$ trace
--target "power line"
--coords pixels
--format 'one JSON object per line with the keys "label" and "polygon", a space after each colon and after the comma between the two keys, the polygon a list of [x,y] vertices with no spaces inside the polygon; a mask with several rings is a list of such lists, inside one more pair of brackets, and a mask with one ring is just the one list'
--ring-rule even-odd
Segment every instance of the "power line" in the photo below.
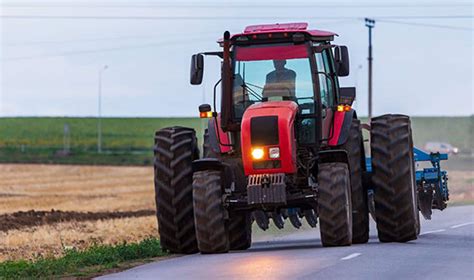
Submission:
{"label": "power line", "polygon": [[[297,17],[285,16],[262,16],[258,15],[252,16],[63,16],[35,15],[0,15],[0,18],[9,19],[82,19],[105,20],[242,20],[265,19],[277,20],[280,19],[286,19],[295,20]],[[431,16],[421,15],[412,16],[394,15],[389,16],[371,16],[371,18],[384,19],[472,19],[474,15],[435,15]],[[340,16],[311,16],[309,17],[299,17],[303,19],[322,19],[329,20],[352,19],[363,19],[362,17]]]}
{"label": "power line", "polygon": [[389,23],[398,24],[415,26],[428,27],[438,28],[454,30],[473,31],[474,29],[472,28],[467,27],[451,26],[446,25],[430,24],[423,23],[409,22],[402,21],[386,20],[380,20],[379,18],[378,22]]}
{"label": "power line", "polygon": [[227,3],[217,2],[185,3],[186,2],[178,3],[173,2],[165,3],[135,3],[133,4],[127,3],[62,3],[58,2],[44,3],[39,4],[34,2],[30,3],[17,3],[13,2],[3,4],[3,7],[14,8],[67,8],[71,7],[82,8],[190,8],[250,8],[263,8],[267,9],[274,8],[307,8],[311,7],[320,8],[376,8],[413,7],[428,8],[451,7],[465,7],[472,6],[472,3],[464,2],[427,3],[411,3],[407,2],[391,3],[386,3],[382,4],[378,3],[361,3],[355,4],[350,2],[344,3],[338,3],[330,2],[322,3],[292,2],[291,4],[287,3],[273,3],[269,5],[248,2],[246,3]]}
{"label": "power line", "polygon": [[201,42],[205,40],[207,41],[207,38],[199,37],[194,38],[187,38],[184,40],[180,40],[164,42],[159,42],[151,44],[138,45],[119,47],[106,48],[75,51],[68,51],[59,53],[55,53],[38,55],[26,56],[6,58],[0,59],[1,62],[12,61],[27,60],[43,58],[58,57],[76,55],[96,53],[125,50],[130,49],[134,49],[145,48],[178,44],[182,44],[187,43],[191,40],[194,42]]}
{"label": "power line", "polygon": [[[111,40],[121,40],[126,39],[124,40],[135,39],[157,39],[165,37],[169,39],[171,37],[177,37],[182,38],[182,35],[169,35],[158,34],[154,35],[132,36],[134,35],[126,36],[107,37],[93,38],[88,38],[65,40],[38,41],[14,42],[5,42],[1,45],[8,46],[27,46],[32,45],[63,44],[76,43],[97,42]],[[199,34],[203,36],[220,34],[221,32],[220,30],[213,32],[200,32]]]}
{"label": "power line", "polygon": [[84,39],[68,40],[62,40],[42,41],[38,41],[16,42],[7,42],[2,44],[2,45],[7,46],[17,46],[32,45],[53,44],[65,44],[72,43],[91,42],[104,41],[108,40],[135,39],[145,39],[149,38],[150,39],[160,37],[157,35],[155,36],[125,36],[113,37],[91,38]]}

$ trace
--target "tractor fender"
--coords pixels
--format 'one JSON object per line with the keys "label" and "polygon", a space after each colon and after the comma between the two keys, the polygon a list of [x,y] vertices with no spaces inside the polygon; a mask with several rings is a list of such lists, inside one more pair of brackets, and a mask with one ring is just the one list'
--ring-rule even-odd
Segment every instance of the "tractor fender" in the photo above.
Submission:
{"label": "tractor fender", "polygon": [[209,170],[222,171],[222,184],[225,189],[230,188],[232,183],[236,181],[235,179],[235,175],[233,171],[232,166],[224,162],[219,159],[213,158],[201,158],[203,159],[194,160],[192,163],[192,169],[193,173],[196,172]]}
{"label": "tractor fender", "polygon": [[224,163],[220,160],[215,158],[205,158],[201,159],[195,160],[192,163],[192,168],[193,172],[195,172],[207,170],[214,170],[219,171],[224,169],[225,167]]}
{"label": "tractor fender", "polygon": [[349,135],[351,124],[353,119],[357,117],[355,112],[352,108],[351,110],[342,112],[338,111],[334,112],[333,128],[332,135],[329,139],[328,144],[330,146],[338,146],[344,144],[347,140]]}
{"label": "tractor fender", "polygon": [[318,153],[319,157],[319,163],[326,163],[339,162],[348,164],[348,155],[346,151],[341,149],[337,149],[339,150],[325,150],[321,151]]}

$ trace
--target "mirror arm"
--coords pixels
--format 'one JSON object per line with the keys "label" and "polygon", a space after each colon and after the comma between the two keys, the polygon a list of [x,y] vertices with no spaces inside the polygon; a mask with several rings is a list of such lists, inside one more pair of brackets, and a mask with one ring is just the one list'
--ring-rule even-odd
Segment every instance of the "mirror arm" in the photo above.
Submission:
{"label": "mirror arm", "polygon": [[[217,56],[221,58],[222,60],[223,58],[223,51],[213,51],[211,52],[205,52],[201,53],[202,55]],[[230,53],[232,53],[231,51]]]}
{"label": "mirror arm", "polygon": [[222,79],[219,79],[214,86],[213,93],[213,109],[214,113],[217,113],[216,100],[216,96],[217,86],[221,83]]}

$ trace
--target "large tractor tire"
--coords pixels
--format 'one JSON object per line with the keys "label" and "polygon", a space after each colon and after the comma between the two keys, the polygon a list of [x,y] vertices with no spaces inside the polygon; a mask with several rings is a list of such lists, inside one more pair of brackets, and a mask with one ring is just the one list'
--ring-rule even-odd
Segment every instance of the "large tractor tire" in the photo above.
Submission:
{"label": "large tractor tire", "polygon": [[155,133],[154,160],[154,170],[155,198],[157,211],[158,227],[161,245],[164,249],[174,253],[193,253],[197,252],[197,245],[195,233],[192,199],[192,161],[199,158],[199,151],[197,147],[197,140],[193,129],[181,127],[165,128]]}
{"label": "large tractor tire", "polygon": [[196,233],[198,248],[201,253],[223,253],[228,252],[230,248],[229,235],[226,217],[226,211],[223,206],[222,200],[221,171],[208,170],[195,172],[193,176],[193,195],[194,217],[196,228]]}
{"label": "large tractor tire", "polygon": [[417,204],[417,195],[415,179],[415,171],[413,155],[413,146],[411,126],[410,120],[408,116],[400,115],[384,115],[371,120],[371,145],[372,167],[373,172],[372,177],[372,181],[374,189],[375,213],[379,240],[382,242],[405,242],[416,239],[419,232],[419,214]]}
{"label": "large tractor tire", "polygon": [[363,145],[362,132],[360,126],[360,120],[354,119],[352,122],[349,133],[349,137],[345,144],[343,144],[341,148],[347,152],[350,172],[352,209],[352,243],[355,244],[367,243],[369,238],[369,218],[367,189],[362,185],[362,178],[363,164],[365,164],[365,154],[363,154]]}
{"label": "large tractor tire", "polygon": [[321,239],[323,246],[344,246],[351,245],[352,241],[352,213],[351,202],[350,175],[347,164],[336,162],[334,163],[324,163],[319,165],[318,179],[319,183],[318,213],[319,215]]}
{"label": "large tractor tire", "polygon": [[251,238],[252,232],[251,223],[252,225],[251,216],[251,212],[236,212],[230,213],[229,222],[229,234],[230,250],[244,250],[248,249],[251,245],[252,237]]}

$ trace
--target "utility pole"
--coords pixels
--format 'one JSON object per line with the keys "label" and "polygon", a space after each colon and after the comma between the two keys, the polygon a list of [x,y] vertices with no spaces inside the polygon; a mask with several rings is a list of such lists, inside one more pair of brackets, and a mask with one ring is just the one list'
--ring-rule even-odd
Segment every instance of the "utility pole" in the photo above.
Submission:
{"label": "utility pole", "polygon": [[365,18],[365,26],[368,27],[368,36],[369,40],[368,53],[368,113],[369,123],[372,117],[372,89],[373,91],[372,84],[372,64],[373,60],[372,51],[372,29],[374,28],[375,24],[375,20],[367,18]]}
{"label": "utility pole", "polygon": [[98,137],[97,142],[97,151],[99,154],[102,153],[102,125],[101,121],[102,115],[101,109],[102,111],[101,105],[102,85],[102,74],[108,67],[109,66],[105,65],[99,69],[98,90],[98,112],[97,133]]}

